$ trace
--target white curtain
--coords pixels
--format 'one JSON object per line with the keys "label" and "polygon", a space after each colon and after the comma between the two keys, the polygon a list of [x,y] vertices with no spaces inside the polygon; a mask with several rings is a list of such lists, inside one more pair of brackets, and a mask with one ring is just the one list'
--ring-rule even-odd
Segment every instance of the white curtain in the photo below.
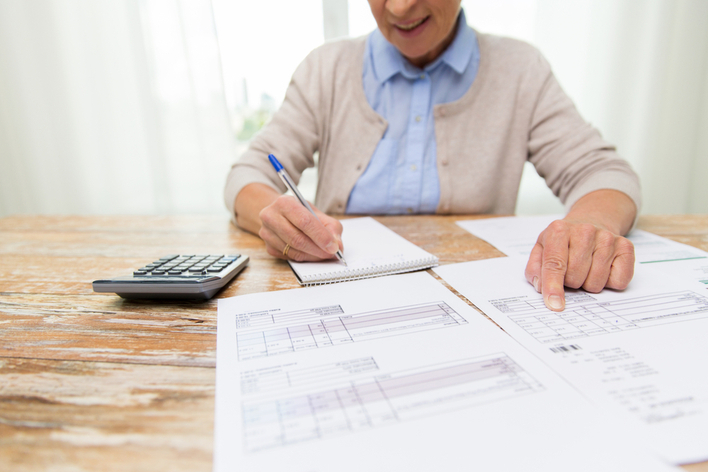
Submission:
{"label": "white curtain", "polygon": [[223,211],[221,192],[225,176],[234,157],[233,140],[224,99],[218,50],[211,5],[209,1],[171,0],[0,0],[0,215],[20,213],[63,214],[158,214]]}
{"label": "white curtain", "polygon": [[[562,86],[574,100],[583,116],[600,130],[605,138],[616,145],[621,155],[628,159],[640,176],[642,182],[645,214],[708,213],[708,51],[708,1],[702,0],[538,0],[533,42],[549,60]],[[551,211],[555,203],[536,175],[526,173],[516,212],[527,213]]]}
{"label": "white curtain", "polygon": [[[207,0],[0,0],[0,216],[18,213],[109,214],[151,214],[225,212],[221,195],[225,177],[235,156],[234,131],[228,117],[221,71],[245,66],[236,56],[229,56],[229,67],[221,68],[212,4]],[[469,22],[481,31],[515,36],[535,44],[549,60],[558,79],[583,114],[629,160],[642,177],[645,213],[708,213],[708,91],[708,0],[463,0]],[[559,204],[532,170],[524,175],[517,213],[558,212]],[[324,0],[325,17],[348,18],[350,35],[360,35],[374,26],[365,0],[349,0],[347,13],[343,11],[345,0]],[[263,22],[263,34],[230,49],[258,56],[263,39],[287,41],[287,34],[278,35],[268,28],[269,18],[284,8],[273,8],[267,16],[247,19],[252,23]],[[217,19],[222,33],[245,20],[241,17]],[[250,3],[236,2],[231,9],[233,15]],[[300,20],[288,12],[288,20],[296,25]],[[331,36],[346,32],[340,24]],[[220,34],[222,51],[228,34]],[[269,56],[263,55],[263,65],[268,66]]]}

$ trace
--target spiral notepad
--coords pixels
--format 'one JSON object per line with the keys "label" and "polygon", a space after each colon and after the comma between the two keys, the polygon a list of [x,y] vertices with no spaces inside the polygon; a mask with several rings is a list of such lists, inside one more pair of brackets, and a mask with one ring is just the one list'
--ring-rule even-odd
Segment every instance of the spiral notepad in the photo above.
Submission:
{"label": "spiral notepad", "polygon": [[339,282],[426,269],[438,265],[438,258],[410,242],[370,217],[341,220],[344,230],[342,236],[344,248],[343,254],[347,262],[347,267],[337,261],[315,262],[289,262],[301,285],[315,285]]}

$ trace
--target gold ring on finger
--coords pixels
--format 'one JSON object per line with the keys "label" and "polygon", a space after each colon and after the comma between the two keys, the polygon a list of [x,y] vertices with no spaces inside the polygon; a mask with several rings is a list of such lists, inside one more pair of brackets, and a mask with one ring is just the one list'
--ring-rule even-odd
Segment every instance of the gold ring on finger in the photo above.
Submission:
{"label": "gold ring on finger", "polygon": [[284,248],[282,253],[284,257],[286,257],[288,256],[288,252],[290,248],[291,247],[289,243],[287,244],[286,244],[285,248]]}

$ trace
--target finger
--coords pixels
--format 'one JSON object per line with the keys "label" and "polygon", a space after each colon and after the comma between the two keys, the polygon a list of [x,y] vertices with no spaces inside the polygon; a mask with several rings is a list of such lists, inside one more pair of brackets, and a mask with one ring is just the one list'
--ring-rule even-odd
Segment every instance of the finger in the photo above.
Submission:
{"label": "finger", "polygon": [[625,238],[621,238],[617,243],[616,255],[612,263],[609,277],[606,286],[611,289],[620,290],[626,289],[633,277],[635,262],[635,258],[634,247],[631,241]]}
{"label": "finger", "polygon": [[[293,198],[284,203],[286,210],[285,214],[292,225],[302,233],[320,249],[329,256],[334,255],[339,248],[337,240],[332,233],[319,219],[300,204],[296,199]],[[291,245],[299,249],[301,247],[291,242]]]}
{"label": "finger", "polygon": [[533,248],[526,266],[525,273],[526,280],[533,286],[537,292],[541,293],[541,280],[543,248],[541,244],[537,242]]}
{"label": "finger", "polygon": [[569,231],[566,223],[560,220],[552,222],[543,234],[543,240],[540,242],[543,247],[541,282],[541,287],[545,305],[552,311],[561,311],[565,308],[564,285],[565,275],[567,271],[567,264],[569,252]]}
{"label": "finger", "polygon": [[[313,261],[333,258],[332,254],[327,253],[320,248],[307,236],[295,227],[286,219],[278,228],[278,234],[263,225],[259,234],[268,246],[272,247],[274,251],[269,251],[270,254],[283,259],[287,259],[299,261]],[[289,245],[287,255],[283,254],[286,245]],[[272,254],[276,252],[279,254]]]}
{"label": "finger", "polygon": [[564,281],[564,286],[577,289],[583,286],[587,279],[593,263],[593,255],[595,247],[597,229],[594,225],[588,224],[582,224],[573,226],[570,232],[568,260],[568,265]]}
{"label": "finger", "polygon": [[[311,261],[319,261],[330,258],[333,256],[320,257],[298,250],[284,242],[278,237],[276,235],[270,234],[268,229],[261,229],[261,233],[259,234],[266,244],[266,251],[272,256],[285,260],[291,260],[300,262]],[[287,246],[287,252],[284,250]]]}
{"label": "finger", "polygon": [[267,228],[263,226],[259,232],[259,235],[266,245],[266,249],[268,253],[272,256],[282,259],[287,260],[288,258],[285,249],[287,244],[284,242],[276,235]]}
{"label": "finger", "polygon": [[319,211],[318,215],[320,219],[327,229],[331,232],[335,239],[340,250],[344,249],[343,245],[342,240],[343,227],[340,221],[320,212]]}
{"label": "finger", "polygon": [[312,262],[321,261],[324,259],[297,250],[289,247],[286,255],[284,248],[282,251],[267,244],[266,248],[268,253],[273,256],[285,260],[290,260],[298,262]]}
{"label": "finger", "polygon": [[593,293],[598,293],[605,287],[609,278],[611,268],[615,255],[615,242],[616,236],[608,231],[601,231],[596,234],[595,249],[592,255],[592,265],[582,286],[584,290]]}
{"label": "finger", "polygon": [[[295,226],[291,220],[300,218],[301,222],[308,218],[317,221],[315,217],[292,197],[281,197],[271,206],[261,211],[260,215],[262,226],[259,235],[268,244],[273,247],[273,250],[283,249],[285,244],[289,244],[298,251],[313,256],[319,260],[331,258],[332,254],[324,250],[299,228]],[[321,230],[327,233],[326,229],[320,224]],[[308,256],[306,260],[312,260]],[[294,207],[291,202],[296,203]]]}
{"label": "finger", "polygon": [[282,252],[286,244],[277,234],[264,225],[259,231],[259,235],[261,239],[265,242],[267,248],[273,248],[273,250],[277,252],[279,247]]}

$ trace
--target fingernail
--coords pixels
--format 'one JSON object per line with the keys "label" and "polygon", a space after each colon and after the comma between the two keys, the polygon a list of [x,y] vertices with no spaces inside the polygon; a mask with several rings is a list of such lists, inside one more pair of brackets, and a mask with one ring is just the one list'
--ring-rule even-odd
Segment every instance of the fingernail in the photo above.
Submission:
{"label": "fingernail", "polygon": [[339,249],[338,244],[334,241],[333,241],[326,247],[326,251],[332,254],[336,253]]}
{"label": "fingernail", "polygon": [[556,310],[562,310],[564,307],[563,301],[562,301],[561,297],[560,297],[556,295],[552,295],[548,297],[548,304],[551,309]]}
{"label": "fingernail", "polygon": [[532,284],[537,292],[541,292],[540,291],[538,283],[539,279],[538,277],[534,277],[532,281]]}

